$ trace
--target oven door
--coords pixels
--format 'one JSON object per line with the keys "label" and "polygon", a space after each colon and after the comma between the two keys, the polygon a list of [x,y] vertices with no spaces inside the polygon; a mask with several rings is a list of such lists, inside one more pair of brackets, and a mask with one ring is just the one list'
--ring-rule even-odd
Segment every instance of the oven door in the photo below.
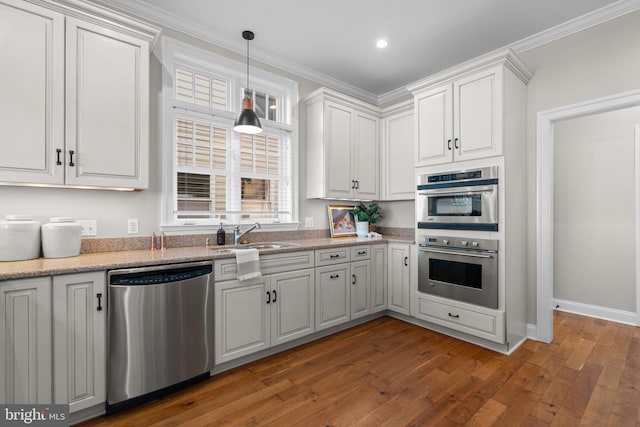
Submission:
{"label": "oven door", "polygon": [[497,185],[484,185],[461,187],[432,189],[418,191],[417,198],[418,228],[439,228],[490,231],[498,231],[498,218]]}
{"label": "oven door", "polygon": [[420,292],[439,296],[495,309],[498,308],[498,253],[466,250],[462,251],[435,248],[421,247],[418,256],[418,288]]}

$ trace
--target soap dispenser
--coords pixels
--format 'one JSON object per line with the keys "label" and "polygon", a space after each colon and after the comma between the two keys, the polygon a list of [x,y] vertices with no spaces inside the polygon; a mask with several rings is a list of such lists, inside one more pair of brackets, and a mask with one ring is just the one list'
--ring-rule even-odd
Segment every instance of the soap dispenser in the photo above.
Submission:
{"label": "soap dispenser", "polygon": [[217,232],[216,235],[217,241],[217,245],[225,245],[226,241],[226,234],[223,228],[222,223],[220,223],[220,227]]}

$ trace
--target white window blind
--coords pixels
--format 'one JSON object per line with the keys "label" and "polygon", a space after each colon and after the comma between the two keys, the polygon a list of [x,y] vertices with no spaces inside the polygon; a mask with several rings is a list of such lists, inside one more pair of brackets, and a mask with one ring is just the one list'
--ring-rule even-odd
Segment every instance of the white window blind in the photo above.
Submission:
{"label": "white window blind", "polygon": [[167,73],[163,74],[166,118],[165,127],[170,160],[165,175],[163,223],[173,226],[196,224],[239,224],[251,222],[291,224],[297,222],[297,126],[294,122],[297,99],[297,83],[264,71],[252,72],[252,88],[246,93],[253,99],[256,112],[260,118],[264,132],[257,135],[240,134],[233,131],[233,123],[241,108],[241,102],[245,93],[246,69],[245,64],[171,40],[165,44],[167,54],[164,63]]}

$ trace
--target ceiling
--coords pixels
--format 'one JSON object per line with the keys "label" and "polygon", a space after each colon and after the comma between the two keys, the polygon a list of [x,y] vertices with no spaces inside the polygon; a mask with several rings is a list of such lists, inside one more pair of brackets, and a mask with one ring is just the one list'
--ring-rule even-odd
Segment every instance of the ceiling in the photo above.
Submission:
{"label": "ceiling", "polygon": [[[332,0],[312,1],[290,0],[218,0],[96,0],[165,26],[182,31],[245,55],[247,43],[240,37],[243,29],[253,30],[256,36],[251,45],[251,60],[258,60],[372,102],[379,103],[396,92],[404,91],[404,86],[457,64],[520,41],[520,50],[535,46],[536,38],[531,36],[572,20],[569,25],[546,32],[547,40],[567,34],[566,29],[580,29],[640,7],[637,0],[359,0]],[[375,45],[378,38],[386,38],[389,47],[380,50]]]}

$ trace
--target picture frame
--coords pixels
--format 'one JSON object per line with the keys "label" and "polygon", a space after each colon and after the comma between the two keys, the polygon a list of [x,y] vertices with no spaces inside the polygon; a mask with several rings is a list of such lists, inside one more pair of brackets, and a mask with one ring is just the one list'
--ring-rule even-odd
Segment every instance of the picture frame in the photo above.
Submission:
{"label": "picture frame", "polygon": [[352,212],[355,207],[356,206],[330,205],[328,207],[329,229],[330,227],[331,238],[342,237],[351,237],[356,236],[356,223],[354,214]]}

